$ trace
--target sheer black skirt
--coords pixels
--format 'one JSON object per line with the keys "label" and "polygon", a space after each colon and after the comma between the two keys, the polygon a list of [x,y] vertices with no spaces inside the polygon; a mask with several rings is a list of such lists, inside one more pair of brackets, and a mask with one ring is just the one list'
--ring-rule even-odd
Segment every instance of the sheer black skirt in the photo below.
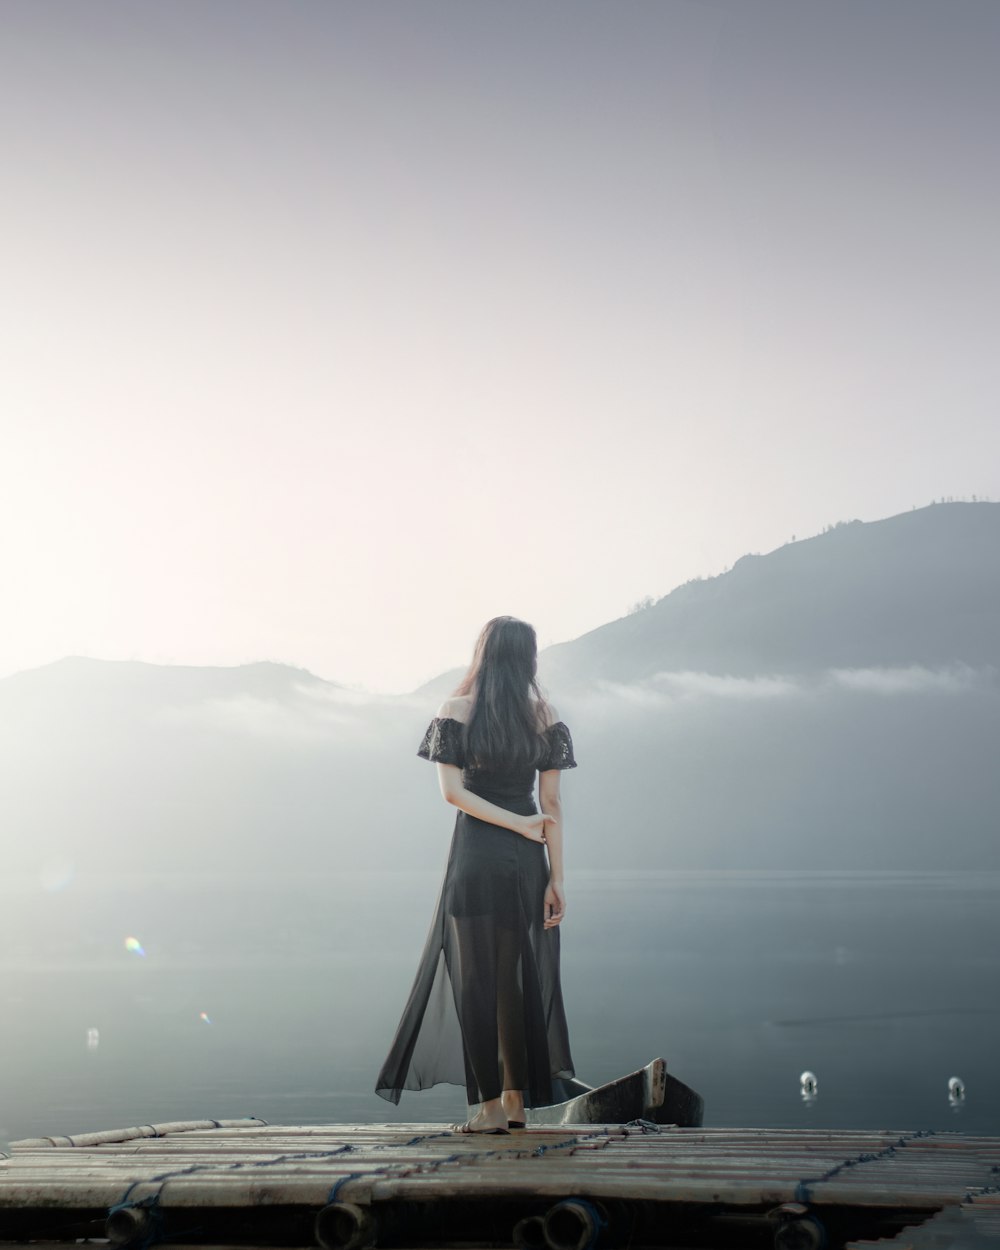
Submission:
{"label": "sheer black skirt", "polygon": [[[503,827],[479,820],[459,809],[442,886],[413,985],[388,1054],[376,1081],[376,1093],[397,1104],[403,1089],[421,1090],[442,1082],[465,1086],[469,1105],[498,1097],[504,1089],[522,1090],[527,1108],[553,1103],[552,1077],[571,1078],[575,1075],[560,984],[560,927],[544,929],[544,893],[549,879],[545,847]],[[537,813],[533,793],[516,799],[483,794],[490,801],[523,815]]]}

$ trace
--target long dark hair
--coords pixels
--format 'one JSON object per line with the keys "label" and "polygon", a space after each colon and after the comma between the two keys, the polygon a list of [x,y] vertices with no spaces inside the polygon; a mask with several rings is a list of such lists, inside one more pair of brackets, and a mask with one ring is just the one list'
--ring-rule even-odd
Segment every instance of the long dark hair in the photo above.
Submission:
{"label": "long dark hair", "polygon": [[[537,640],[534,628],[527,622],[507,615],[491,618],[481,630],[468,671],[452,693],[457,696],[475,691],[471,711],[463,728],[464,755],[473,765],[485,768],[512,767],[535,767],[544,757],[546,745],[540,725],[549,726],[552,714],[537,681]],[[537,700],[537,706],[530,701],[532,693]]]}

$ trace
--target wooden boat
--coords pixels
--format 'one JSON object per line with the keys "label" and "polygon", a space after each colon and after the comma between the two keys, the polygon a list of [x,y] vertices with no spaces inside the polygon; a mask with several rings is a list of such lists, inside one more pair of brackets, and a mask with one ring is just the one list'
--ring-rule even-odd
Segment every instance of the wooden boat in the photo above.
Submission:
{"label": "wooden boat", "polygon": [[592,1087],[576,1079],[553,1078],[553,1089],[561,1101],[545,1106],[526,1109],[526,1126],[586,1123],[626,1123],[640,1118],[659,1124],[673,1124],[679,1127],[701,1127],[704,1105],[702,1097],[667,1072],[667,1064],[663,1058],[656,1058],[642,1068],[598,1087]]}

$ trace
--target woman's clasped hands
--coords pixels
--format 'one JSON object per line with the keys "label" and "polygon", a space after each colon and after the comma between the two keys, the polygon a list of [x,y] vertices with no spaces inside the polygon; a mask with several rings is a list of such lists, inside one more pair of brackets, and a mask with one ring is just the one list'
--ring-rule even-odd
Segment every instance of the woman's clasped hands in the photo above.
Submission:
{"label": "woman's clasped hands", "polygon": [[522,834],[530,840],[543,843],[545,842],[544,826],[546,821],[550,819],[545,813],[540,812],[523,817]]}

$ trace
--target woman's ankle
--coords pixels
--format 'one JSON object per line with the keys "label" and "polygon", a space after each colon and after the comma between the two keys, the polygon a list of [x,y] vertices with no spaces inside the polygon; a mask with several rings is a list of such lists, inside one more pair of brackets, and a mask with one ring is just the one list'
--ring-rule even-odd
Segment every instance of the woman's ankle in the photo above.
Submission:
{"label": "woman's ankle", "polygon": [[522,1112],[524,1111],[523,1093],[519,1091],[504,1091],[502,1095],[502,1100],[504,1108],[509,1111]]}

